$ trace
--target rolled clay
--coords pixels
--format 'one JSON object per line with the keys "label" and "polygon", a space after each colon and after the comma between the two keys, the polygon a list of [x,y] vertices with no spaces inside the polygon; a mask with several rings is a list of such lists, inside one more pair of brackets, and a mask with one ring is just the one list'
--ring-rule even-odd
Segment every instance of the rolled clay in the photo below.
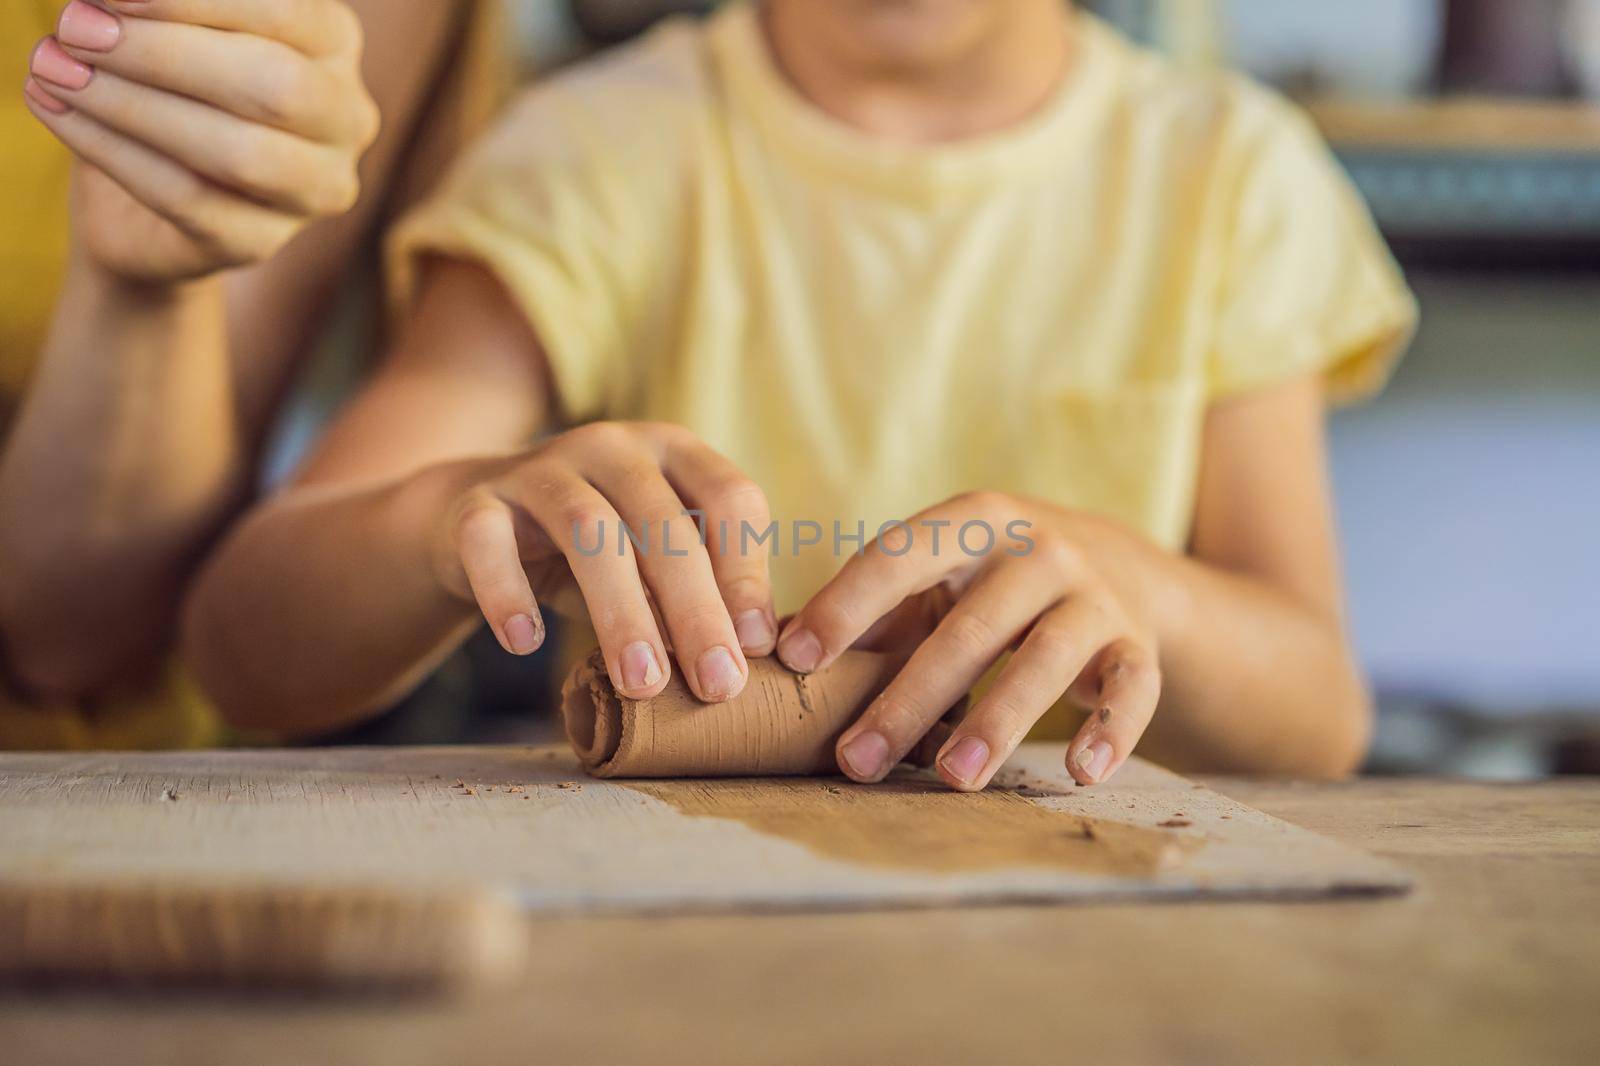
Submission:
{"label": "rolled clay", "polygon": [[[563,687],[562,710],[567,735],[588,772],[595,776],[649,778],[836,774],[835,741],[891,680],[905,660],[900,657],[864,651],[847,651],[824,671],[807,675],[793,673],[772,657],[750,658],[748,683],[737,697],[722,703],[706,704],[693,695],[676,672],[660,695],[640,701],[617,695],[598,648],[575,668]],[[949,734],[949,725],[941,720],[905,760],[926,767]]]}

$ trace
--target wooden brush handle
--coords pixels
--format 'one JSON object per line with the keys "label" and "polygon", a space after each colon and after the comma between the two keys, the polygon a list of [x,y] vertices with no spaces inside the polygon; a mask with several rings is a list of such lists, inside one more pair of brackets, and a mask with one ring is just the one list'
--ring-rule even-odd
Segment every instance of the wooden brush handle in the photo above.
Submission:
{"label": "wooden brush handle", "polygon": [[297,886],[252,882],[226,883],[128,882],[43,880],[0,882],[0,976],[140,983],[186,982],[297,985],[349,985],[443,987],[478,984],[507,978],[519,971],[526,949],[526,927],[512,903],[486,890],[404,890],[356,885]]}

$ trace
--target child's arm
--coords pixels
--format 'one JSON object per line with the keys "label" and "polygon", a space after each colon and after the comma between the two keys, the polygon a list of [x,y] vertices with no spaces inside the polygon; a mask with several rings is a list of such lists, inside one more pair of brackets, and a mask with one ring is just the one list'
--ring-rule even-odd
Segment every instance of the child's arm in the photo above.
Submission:
{"label": "child's arm", "polygon": [[[765,500],[729,462],[680,428],[616,423],[585,426],[526,449],[550,409],[549,373],[527,322],[487,271],[460,262],[440,262],[426,277],[414,317],[395,354],[336,423],[295,486],[242,521],[205,568],[186,609],[184,649],[204,686],[234,723],[286,733],[321,733],[379,710],[417,681],[486,616],[506,650],[527,654],[544,639],[538,600],[581,592],[617,689],[640,698],[661,691],[671,667],[656,608],[688,682],[703,699],[726,699],[741,690],[747,675],[744,653],[767,654],[776,632],[764,553],[706,552],[684,507],[701,508],[713,530],[720,521],[766,527]],[[620,521],[653,537],[649,551],[638,552],[621,534]],[[670,526],[670,553],[659,541]]]}
{"label": "child's arm", "polygon": [[[913,549],[897,556],[875,549],[854,558],[785,628],[778,654],[793,668],[817,668],[891,614],[903,598],[927,590],[955,598],[897,680],[839,740],[841,768],[861,781],[881,778],[939,716],[1007,650],[1017,649],[1008,665],[939,753],[941,774],[957,788],[980,789],[1043,713],[1065,692],[1091,714],[1068,750],[1068,769],[1080,783],[1102,782],[1121,765],[1150,726],[1150,749],[1182,765],[1328,776],[1350,773],[1364,754],[1370,719],[1369,700],[1343,634],[1340,584],[1325,461],[1321,387],[1310,379],[1221,403],[1209,414],[1190,557],[1165,552],[1112,523],[1027,500],[981,493],[952,500],[912,520]],[[969,558],[952,543],[955,530],[969,520],[985,521],[999,533],[1000,550],[983,559]],[[1006,555],[1008,522],[1030,521],[1031,552]],[[948,520],[940,552],[933,552],[927,518]]]}

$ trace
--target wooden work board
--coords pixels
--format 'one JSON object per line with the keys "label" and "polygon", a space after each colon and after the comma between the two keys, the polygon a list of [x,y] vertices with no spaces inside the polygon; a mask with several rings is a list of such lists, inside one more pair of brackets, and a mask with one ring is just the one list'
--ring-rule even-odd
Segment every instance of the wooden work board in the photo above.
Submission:
{"label": "wooden work board", "polygon": [[957,795],[928,774],[903,771],[881,786],[858,786],[841,779],[602,781],[586,778],[569,751],[560,747],[463,747],[0,756],[0,886],[133,882],[256,883],[324,888],[373,884],[430,891],[493,888],[529,911],[598,910],[648,911],[866,908],[1009,902],[1078,902],[1108,899],[1303,898],[1403,892],[1409,878],[1392,865],[1244,806],[1143,761],[1132,760],[1108,786],[1077,788],[1064,771],[1061,745],[1025,745],[983,794]]}

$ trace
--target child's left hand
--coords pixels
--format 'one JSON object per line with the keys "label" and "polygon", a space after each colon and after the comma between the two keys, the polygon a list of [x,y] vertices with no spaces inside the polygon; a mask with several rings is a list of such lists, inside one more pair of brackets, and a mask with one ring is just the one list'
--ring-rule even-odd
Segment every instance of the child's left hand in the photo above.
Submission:
{"label": "child's left hand", "polygon": [[807,672],[822,668],[854,643],[919,642],[902,672],[837,742],[840,769],[862,783],[880,781],[933,725],[1008,649],[1016,651],[989,691],[974,705],[938,754],[938,772],[953,788],[981,790],[1031,727],[1065,693],[1091,713],[1067,752],[1067,769],[1083,785],[1104,781],[1128,757],[1155,713],[1161,680],[1144,546],[1108,523],[1044,504],[995,493],[974,493],[955,498],[913,517],[858,553],[788,624],[778,644],[778,655],[790,668]]}

